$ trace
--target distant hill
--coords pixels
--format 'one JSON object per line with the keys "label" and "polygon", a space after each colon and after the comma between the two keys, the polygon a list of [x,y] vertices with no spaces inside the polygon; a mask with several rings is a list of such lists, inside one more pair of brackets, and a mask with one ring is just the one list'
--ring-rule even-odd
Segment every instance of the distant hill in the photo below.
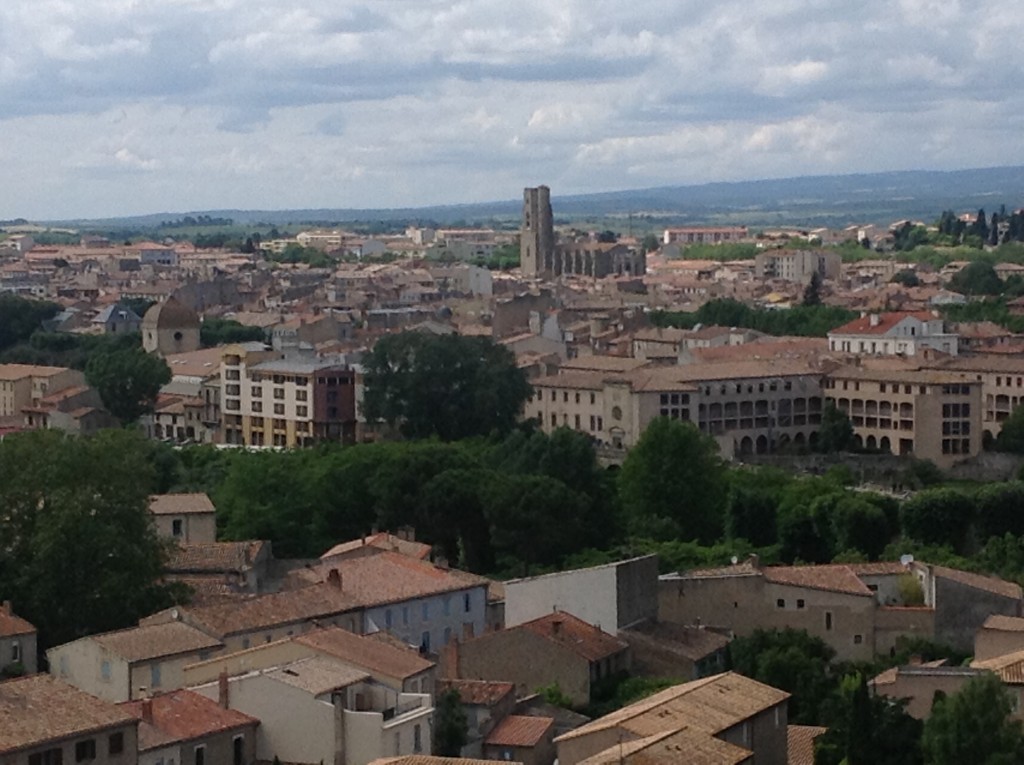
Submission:
{"label": "distant hill", "polygon": [[[902,218],[934,220],[942,210],[971,211],[984,207],[989,213],[1004,204],[1010,209],[1024,206],[1024,166],[948,171],[915,171],[806,177],[651,188],[578,195],[559,195],[557,187],[552,189],[552,203],[557,221],[625,217],[664,223],[731,223],[758,226],[838,226],[854,223],[886,223]],[[238,226],[265,223],[273,225],[416,221],[443,224],[517,220],[521,209],[519,200],[473,204],[391,209],[317,209],[273,211],[215,210],[106,219],[53,222],[85,228],[154,227],[186,215],[233,219]]]}

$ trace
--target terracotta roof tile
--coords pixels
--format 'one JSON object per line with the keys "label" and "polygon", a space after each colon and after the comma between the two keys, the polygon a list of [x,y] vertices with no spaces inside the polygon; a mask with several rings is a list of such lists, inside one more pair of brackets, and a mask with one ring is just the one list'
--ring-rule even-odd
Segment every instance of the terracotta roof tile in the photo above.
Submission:
{"label": "terracotta roof tile", "polygon": [[849,567],[841,565],[826,565],[824,566],[774,566],[762,568],[762,572],[767,582],[862,596],[873,597],[873,593],[868,588]]}
{"label": "terracotta roof tile", "polygon": [[626,643],[567,612],[554,612],[512,628],[527,630],[569,649],[591,662],[598,661],[622,652],[629,647]]}
{"label": "terracotta roof tile", "polygon": [[422,673],[433,667],[434,663],[422,658],[416,650],[399,648],[387,643],[362,636],[336,627],[332,627],[307,633],[294,638],[294,641],[368,671],[403,679]]}
{"label": "terracotta roof tile", "polygon": [[241,541],[239,542],[225,542],[181,544],[172,549],[166,570],[175,573],[214,573],[243,572],[250,568],[267,543],[262,541]]}
{"label": "terracotta roof tile", "polygon": [[884,312],[877,315],[877,324],[872,325],[873,318],[871,314],[865,315],[831,331],[829,335],[884,335],[907,317],[913,317],[923,322],[934,321],[939,318],[933,313],[925,311],[917,312]]}
{"label": "terracotta roof tile", "polygon": [[787,765],[814,765],[814,742],[816,738],[826,732],[827,728],[816,726],[805,726],[789,725],[787,729]]}
{"label": "terracotta roof tile", "polygon": [[267,676],[289,685],[306,691],[316,697],[372,678],[368,673],[327,658],[314,657],[297,661],[265,673]]}
{"label": "terracotta roof tile", "polygon": [[104,701],[58,680],[47,674],[37,674],[0,683],[0,753],[7,753],[58,739],[135,724],[137,720],[129,712],[112,703]]}
{"label": "terracotta roof tile", "polygon": [[259,720],[236,710],[224,708],[214,701],[187,689],[180,689],[156,696],[150,699],[125,702],[118,705],[142,721],[144,704],[148,705],[151,715],[150,721],[143,721],[139,728],[139,751],[146,751],[164,746],[259,724]]}
{"label": "terracotta roof tile", "polygon": [[508,715],[491,731],[484,741],[485,745],[520,747],[534,747],[550,734],[554,725],[554,719],[547,717],[537,717],[517,715]]}
{"label": "terracotta roof tile", "polygon": [[[494,765],[494,760],[463,758],[455,758],[425,755],[409,755],[406,756],[373,760],[367,765]],[[507,765],[522,765],[522,763],[506,761]]]}
{"label": "terracotta roof tile", "polygon": [[165,624],[143,626],[102,634],[95,635],[82,639],[92,640],[128,662],[138,662],[160,657],[177,655],[214,649],[223,647],[222,643],[199,630],[182,622],[170,622]]}
{"label": "terracotta roof tile", "polygon": [[356,539],[336,545],[322,555],[320,560],[327,560],[332,558],[345,556],[368,546],[400,553],[421,560],[428,560],[433,549],[430,545],[405,539],[386,532],[382,532],[365,538]]}
{"label": "terracotta roof tile", "polygon": [[204,493],[180,493],[176,494],[155,495],[150,497],[150,512],[155,515],[211,513],[215,513],[215,508],[209,497]]}
{"label": "terracotta roof tile", "polygon": [[31,623],[13,613],[6,604],[0,606],[0,637],[10,637],[35,633],[36,629]]}
{"label": "terracotta roof tile", "polygon": [[461,702],[465,705],[493,706],[510,694],[515,694],[515,685],[510,683],[480,680],[447,679],[439,682],[438,687],[439,692],[454,689],[459,693]]}
{"label": "terracotta roof tile", "polygon": [[677,730],[660,733],[615,745],[595,755],[580,761],[577,765],[662,765],[669,763],[683,765],[739,765],[753,762],[753,753],[746,749],[716,738],[696,728],[684,727]]}
{"label": "terracotta roof tile", "polygon": [[730,638],[715,631],[700,627],[679,625],[663,622],[654,624],[646,623],[629,630],[620,631],[620,635],[636,650],[638,646],[647,647],[670,652],[691,661],[698,661],[723,649],[729,644]]}

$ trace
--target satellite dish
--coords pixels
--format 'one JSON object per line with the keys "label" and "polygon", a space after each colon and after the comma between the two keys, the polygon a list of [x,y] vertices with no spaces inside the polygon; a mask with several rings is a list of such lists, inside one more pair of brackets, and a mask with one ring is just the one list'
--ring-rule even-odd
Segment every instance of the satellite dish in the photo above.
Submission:
{"label": "satellite dish", "polygon": [[914,556],[910,554],[905,554],[900,557],[900,561],[901,565],[906,566],[914,562]]}
{"label": "satellite dish", "polygon": [[734,566],[735,565],[738,563],[738,557],[734,555],[734,556],[731,557],[731,562]]}
{"label": "satellite dish", "polygon": [[179,610],[177,608],[173,608],[170,613],[171,617],[175,620],[179,620],[180,616]]}

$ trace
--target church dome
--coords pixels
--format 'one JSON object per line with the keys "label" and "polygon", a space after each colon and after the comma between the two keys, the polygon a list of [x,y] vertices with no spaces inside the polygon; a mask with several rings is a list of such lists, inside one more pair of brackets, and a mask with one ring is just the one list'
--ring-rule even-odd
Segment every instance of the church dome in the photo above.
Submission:
{"label": "church dome", "polygon": [[198,327],[200,323],[199,317],[195,312],[172,297],[168,297],[166,300],[149,308],[143,319],[143,326],[160,330],[175,329],[192,329]]}

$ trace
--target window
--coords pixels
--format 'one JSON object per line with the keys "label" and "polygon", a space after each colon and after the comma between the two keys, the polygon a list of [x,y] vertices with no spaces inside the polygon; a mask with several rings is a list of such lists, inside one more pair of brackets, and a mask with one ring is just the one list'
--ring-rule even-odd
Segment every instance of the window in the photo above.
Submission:
{"label": "window", "polygon": [[258,413],[262,412],[262,402],[253,402],[251,406],[252,411]]}
{"label": "window", "polygon": [[421,637],[421,650],[424,652],[429,652],[430,648],[430,631],[423,631]]}
{"label": "window", "polygon": [[250,639],[247,637],[242,639],[242,648],[247,650],[250,646]]}
{"label": "window", "polygon": [[150,666],[151,674],[151,687],[154,688],[160,687],[161,683],[161,667],[160,663],[155,663]]}
{"label": "window", "polygon": [[273,404],[273,413],[276,415],[283,415],[285,411],[284,404],[278,403]]}
{"label": "window", "polygon": [[471,609],[471,593],[464,593],[464,611],[468,613]]}
{"label": "window", "polygon": [[308,407],[299,405],[296,409],[296,415],[299,417],[304,417],[308,416]]}
{"label": "window", "polygon": [[804,599],[798,599],[796,603],[797,610],[798,609],[804,609],[805,605],[805,603]]}
{"label": "window", "polygon": [[205,745],[195,746],[194,753],[194,765],[205,765],[205,753],[206,749]]}
{"label": "window", "polygon": [[172,522],[172,536],[179,537],[183,535],[183,519],[174,519]]}
{"label": "window", "polygon": [[108,682],[111,678],[111,666],[109,660],[103,660],[101,663],[101,679]]}
{"label": "window", "polygon": [[295,394],[297,401],[307,401],[308,397],[308,392],[304,390],[298,390]]}
{"label": "window", "polygon": [[825,612],[825,630],[831,630],[833,626],[833,616],[831,612]]}
{"label": "window", "polygon": [[413,746],[414,752],[418,753],[422,751],[422,736],[421,727],[418,723],[414,727],[414,739]]}
{"label": "window", "polygon": [[21,647],[19,641],[13,641],[11,648],[11,661],[16,663],[21,661]]}
{"label": "window", "polygon": [[87,739],[76,743],[75,748],[76,762],[84,762],[92,760],[96,758],[96,743],[95,739]]}
{"label": "window", "polygon": [[28,761],[30,765],[62,765],[63,761],[63,751],[59,748],[54,748],[30,755]]}
{"label": "window", "polygon": [[285,392],[284,388],[275,387],[273,393],[274,399],[285,399]]}
{"label": "window", "polygon": [[262,398],[262,390],[261,386],[251,386],[251,398]]}
{"label": "window", "polygon": [[785,600],[780,598],[781,599],[777,599],[777,607],[780,608],[785,608]]}
{"label": "window", "polygon": [[123,733],[119,732],[110,735],[108,739],[108,753],[111,755],[117,755],[122,753],[124,749],[124,737]]}
{"label": "window", "polygon": [[859,645],[863,643],[863,636],[860,634],[855,634],[853,638],[853,640],[854,644]]}
{"label": "window", "polygon": [[244,737],[239,735],[233,738],[233,765],[244,765]]}
{"label": "window", "polygon": [[445,616],[450,615],[450,600],[451,600],[449,596],[445,596],[442,600],[443,613]]}

